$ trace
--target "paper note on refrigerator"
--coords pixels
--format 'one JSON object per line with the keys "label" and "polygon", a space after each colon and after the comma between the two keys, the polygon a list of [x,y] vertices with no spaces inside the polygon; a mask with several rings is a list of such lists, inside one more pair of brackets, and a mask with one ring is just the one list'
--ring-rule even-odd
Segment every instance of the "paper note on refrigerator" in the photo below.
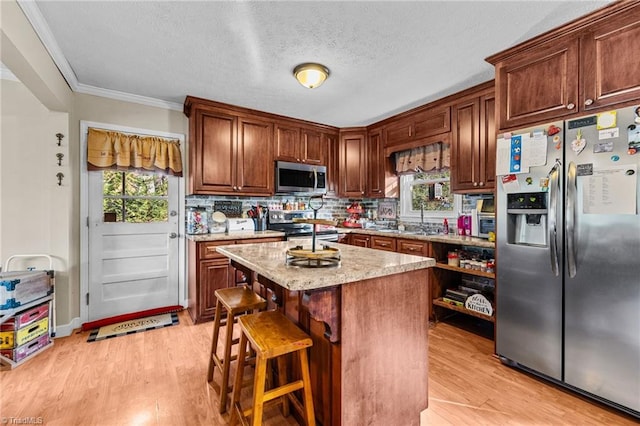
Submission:
{"label": "paper note on refrigerator", "polygon": [[532,137],[523,138],[522,143],[522,154],[523,168],[547,165],[547,136],[543,133],[534,133]]}
{"label": "paper note on refrigerator", "polygon": [[529,139],[529,134],[524,134],[522,135],[514,135],[507,138],[498,138],[496,145],[496,175],[498,176],[516,173],[525,173],[529,172],[529,167],[525,162],[523,155],[523,141]]}
{"label": "paper note on refrigerator", "polygon": [[496,145],[496,175],[499,176],[510,174],[509,167],[510,152],[511,148],[510,143],[510,139],[502,138],[498,138]]}
{"label": "paper note on refrigerator", "polygon": [[594,169],[592,175],[581,177],[584,180],[583,185],[583,212],[586,214],[636,214],[637,194],[637,183],[638,179],[637,170],[637,165],[631,164],[629,165],[611,166],[606,168],[598,169]]}

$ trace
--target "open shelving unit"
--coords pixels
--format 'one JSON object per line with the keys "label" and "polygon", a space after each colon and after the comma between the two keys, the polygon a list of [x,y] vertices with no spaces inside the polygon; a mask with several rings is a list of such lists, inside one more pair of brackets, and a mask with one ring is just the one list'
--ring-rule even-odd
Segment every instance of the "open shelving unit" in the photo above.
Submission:
{"label": "open shelving unit", "polygon": [[447,288],[456,288],[460,285],[463,274],[480,277],[484,279],[493,280],[494,286],[494,297],[495,295],[495,273],[449,265],[445,260],[449,251],[461,249],[471,249],[475,251],[488,251],[495,255],[495,249],[488,247],[478,247],[471,245],[460,246],[461,245],[436,242],[432,242],[432,255],[437,261],[435,267],[431,269],[431,273],[430,277],[431,287],[433,319],[437,322],[441,320],[446,316],[442,312],[458,313],[483,320],[495,326],[495,318],[496,310],[495,303],[492,303],[493,308],[493,315],[489,316],[448,302],[443,300],[443,296]]}

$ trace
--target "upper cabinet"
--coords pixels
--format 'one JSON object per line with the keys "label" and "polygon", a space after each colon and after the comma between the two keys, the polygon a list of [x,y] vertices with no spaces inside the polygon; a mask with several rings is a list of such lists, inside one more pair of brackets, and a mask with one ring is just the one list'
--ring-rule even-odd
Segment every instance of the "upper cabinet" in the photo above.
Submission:
{"label": "upper cabinet", "polygon": [[[337,158],[337,128],[211,101],[189,96],[185,99],[184,112],[189,119],[189,177],[188,188],[189,194],[269,196],[274,194],[274,160],[327,165],[333,156]],[[329,195],[337,194],[337,159],[328,172]]]}
{"label": "upper cabinet", "polygon": [[274,192],[273,143],[273,122],[261,118],[243,114],[231,109],[220,108],[215,103],[188,97],[185,103],[185,113],[189,118],[189,155],[190,163],[188,189],[189,194],[213,194],[270,195]]}
{"label": "upper cabinet", "polygon": [[583,76],[582,95],[581,100],[585,110],[589,110],[613,105],[628,101],[640,100],[640,5],[636,5],[632,10],[626,13],[593,25],[581,39],[581,71]]}
{"label": "upper cabinet", "polygon": [[320,131],[306,128],[302,128],[284,124],[276,123],[275,138],[275,159],[277,160],[311,164],[316,164],[327,165],[328,148],[327,140]]}
{"label": "upper cabinet", "polygon": [[640,100],[640,57],[634,53],[640,51],[640,4],[636,1],[618,2],[512,48],[486,59],[496,67],[496,103],[499,129],[504,130],[601,110]]}
{"label": "upper cabinet", "polygon": [[385,159],[383,149],[383,141],[382,128],[369,130],[367,137],[367,163],[366,190],[367,196],[371,198],[377,198],[384,197],[385,181]]}
{"label": "upper cabinet", "polygon": [[439,134],[449,132],[451,128],[450,109],[448,105],[426,108],[422,108],[401,114],[391,121],[387,122],[384,126],[384,147],[412,146],[417,146],[424,142],[424,138],[429,138]]}
{"label": "upper cabinet", "polygon": [[328,150],[327,161],[327,193],[324,195],[329,198],[339,198],[339,147],[338,134],[327,133],[323,135]]}
{"label": "upper cabinet", "polygon": [[390,158],[384,156],[383,148],[382,129],[378,127],[367,132],[365,128],[343,129],[340,133],[338,156],[339,162],[339,182],[338,186],[339,196],[353,198],[373,198],[398,197],[398,178],[391,170],[392,163]]}
{"label": "upper cabinet", "polygon": [[451,185],[452,191],[469,193],[478,192],[492,192],[495,188],[495,167],[496,145],[495,112],[495,105],[494,86],[490,83],[478,86],[475,92],[468,93],[454,105],[452,116],[453,126],[451,148]]}
{"label": "upper cabinet", "polygon": [[283,124],[277,123],[275,129],[275,159],[277,160],[295,162],[301,162],[300,133],[299,127],[288,126]]}
{"label": "upper cabinet", "polygon": [[352,198],[363,198],[366,193],[366,128],[354,128],[340,131],[339,148],[339,181],[338,188],[340,196]]}

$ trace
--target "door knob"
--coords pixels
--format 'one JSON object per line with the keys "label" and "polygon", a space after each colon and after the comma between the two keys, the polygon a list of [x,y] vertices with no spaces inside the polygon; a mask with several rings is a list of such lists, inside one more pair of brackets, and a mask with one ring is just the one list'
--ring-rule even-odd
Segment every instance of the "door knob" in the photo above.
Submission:
{"label": "door knob", "polygon": [[170,216],[172,216],[172,217],[177,215],[178,214],[175,210],[171,210],[173,211],[170,211]]}
{"label": "door knob", "polygon": [[178,234],[174,232],[173,232],[169,234],[169,238],[173,239],[177,238]]}

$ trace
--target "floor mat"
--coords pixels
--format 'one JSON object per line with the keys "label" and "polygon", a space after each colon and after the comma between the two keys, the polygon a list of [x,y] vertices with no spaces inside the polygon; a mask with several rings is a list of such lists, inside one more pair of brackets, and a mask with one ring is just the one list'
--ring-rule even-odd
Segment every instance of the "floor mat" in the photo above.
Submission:
{"label": "floor mat", "polygon": [[135,333],[150,330],[166,327],[178,324],[179,322],[177,313],[173,312],[125,321],[101,327],[92,331],[87,341],[91,342]]}

